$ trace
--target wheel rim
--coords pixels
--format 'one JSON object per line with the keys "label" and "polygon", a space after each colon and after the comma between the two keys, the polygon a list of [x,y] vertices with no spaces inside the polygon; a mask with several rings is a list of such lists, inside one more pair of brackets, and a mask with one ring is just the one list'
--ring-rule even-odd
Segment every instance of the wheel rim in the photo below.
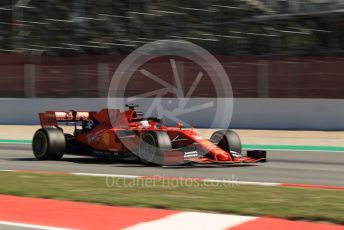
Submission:
{"label": "wheel rim", "polygon": [[225,150],[227,149],[226,142],[224,140],[223,135],[218,134],[214,134],[211,138],[212,141],[220,148]]}
{"label": "wheel rim", "polygon": [[156,149],[156,144],[153,136],[152,135],[148,135],[142,139],[142,142],[140,146],[140,157],[143,161],[147,162],[154,163],[153,160],[155,155]]}
{"label": "wheel rim", "polygon": [[229,151],[228,146],[226,143],[227,142],[223,139],[221,139],[217,145],[217,146],[226,151]]}

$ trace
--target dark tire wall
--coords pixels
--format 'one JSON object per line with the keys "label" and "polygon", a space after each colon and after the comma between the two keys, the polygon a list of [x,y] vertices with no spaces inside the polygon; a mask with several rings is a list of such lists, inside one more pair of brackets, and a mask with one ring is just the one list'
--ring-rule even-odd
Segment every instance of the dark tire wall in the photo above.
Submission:
{"label": "dark tire wall", "polygon": [[64,153],[65,153],[66,147],[66,141],[64,133],[59,129],[53,128],[42,128],[38,130],[37,130],[33,138],[32,147],[35,157],[39,160],[58,160],[62,158]]}
{"label": "dark tire wall", "polygon": [[240,153],[242,152],[242,148],[241,141],[239,135],[235,132],[231,130],[220,130],[213,133],[210,139],[213,143],[217,144],[219,147],[228,152],[233,151]]}

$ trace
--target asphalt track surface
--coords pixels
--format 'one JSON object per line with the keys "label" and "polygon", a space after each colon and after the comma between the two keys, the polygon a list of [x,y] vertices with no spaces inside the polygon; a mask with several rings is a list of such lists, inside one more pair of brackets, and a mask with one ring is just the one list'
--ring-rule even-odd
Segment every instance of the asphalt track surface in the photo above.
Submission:
{"label": "asphalt track surface", "polygon": [[174,167],[148,167],[136,162],[115,162],[110,160],[87,157],[71,156],[65,155],[63,159],[59,161],[37,161],[34,157],[31,150],[31,145],[23,144],[0,144],[0,170],[27,170],[90,173],[113,174],[128,175],[151,176],[180,177],[187,178],[191,177],[217,179],[259,182],[268,182],[287,183],[320,185],[339,186],[344,186],[344,152],[299,151],[268,151],[268,163],[232,165],[210,165]]}

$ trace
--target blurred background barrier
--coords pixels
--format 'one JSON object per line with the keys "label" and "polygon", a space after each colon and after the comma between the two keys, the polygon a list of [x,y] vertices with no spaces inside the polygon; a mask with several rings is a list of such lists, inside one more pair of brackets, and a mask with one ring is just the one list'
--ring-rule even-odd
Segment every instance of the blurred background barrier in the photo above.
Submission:
{"label": "blurred background barrier", "polygon": [[[344,57],[281,57],[277,58],[239,57],[217,56],[217,58],[224,67],[231,81],[234,97],[239,98],[308,98],[344,99]],[[26,60],[20,55],[4,55],[0,56],[0,97],[27,97],[31,98],[52,97],[60,98],[69,97],[103,97],[107,95],[109,83],[117,67],[125,56],[108,55],[104,56],[91,55],[79,57],[59,58],[48,58],[39,64],[31,64],[29,56]],[[123,87],[126,96],[133,96],[152,90],[152,82],[136,71],[129,84]],[[180,72],[181,81],[186,91],[191,85],[201,68],[187,60],[178,60],[177,67]],[[146,69],[167,81],[172,78],[172,70],[168,59],[155,59],[145,65]],[[202,79],[192,97],[216,97],[212,84],[208,79]]]}
{"label": "blurred background barrier", "polygon": [[[344,129],[344,124],[343,120],[344,114],[344,100],[320,99],[277,99],[241,98],[234,100],[234,110],[233,117],[230,128],[255,129],[291,129],[314,130],[340,130]],[[96,111],[107,106],[107,98],[75,98],[53,99],[46,98],[44,99],[0,99],[1,114],[0,119],[0,124],[24,124],[26,125],[39,124],[38,112],[49,110],[68,110],[73,109],[83,111]],[[183,120],[190,122],[197,127],[209,128],[213,121],[213,116],[208,115],[213,113],[211,108],[188,113],[183,116]],[[192,98],[188,104],[190,107],[212,101],[215,103],[216,98]],[[146,98],[140,104],[139,111],[146,111],[151,104],[151,100]],[[163,105],[169,100],[178,100],[174,98],[163,98]],[[215,121],[213,128],[228,128],[226,127],[218,127]],[[226,99],[220,99],[220,103],[226,103]]]}
{"label": "blurred background barrier", "polygon": [[[52,1],[20,0],[1,0],[0,5],[0,88],[1,110],[0,123],[14,123],[29,124],[37,122],[34,118],[39,110],[60,108],[69,109],[84,105],[88,109],[103,107],[109,84],[115,70],[126,56],[140,46],[156,40],[184,40],[192,42],[207,50],[217,58],[229,75],[236,101],[233,120],[233,126],[240,128],[279,128],[342,129],[342,103],[340,99],[344,99],[344,0],[203,0],[148,1],[138,0],[112,0],[92,1],[88,0]],[[152,59],[144,68],[169,83],[174,83],[169,58],[175,58],[182,86],[185,92],[191,87],[197,75],[203,69],[188,60],[173,57]],[[162,86],[148,80],[137,70],[120,94],[134,97]],[[209,76],[204,75],[192,95],[192,100],[199,98],[213,99],[222,95],[217,95]],[[167,93],[164,98],[176,97]],[[14,100],[6,98],[18,98]]]}

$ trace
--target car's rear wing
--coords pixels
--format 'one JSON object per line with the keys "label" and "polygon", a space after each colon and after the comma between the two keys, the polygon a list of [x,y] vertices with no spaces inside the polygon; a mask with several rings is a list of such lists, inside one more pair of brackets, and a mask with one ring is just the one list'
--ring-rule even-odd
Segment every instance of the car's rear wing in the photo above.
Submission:
{"label": "car's rear wing", "polygon": [[39,114],[40,121],[42,128],[53,127],[58,127],[58,123],[61,122],[75,122],[87,120],[90,118],[90,112],[85,112],[73,111],[73,110],[69,112],[61,111],[47,111]]}

